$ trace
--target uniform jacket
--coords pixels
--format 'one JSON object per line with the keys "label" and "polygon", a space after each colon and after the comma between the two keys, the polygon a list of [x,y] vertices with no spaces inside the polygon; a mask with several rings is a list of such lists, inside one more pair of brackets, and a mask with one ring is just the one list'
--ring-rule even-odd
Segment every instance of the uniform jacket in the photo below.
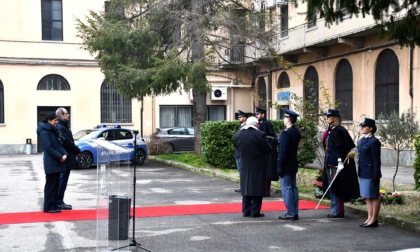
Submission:
{"label": "uniform jacket", "polygon": [[259,123],[259,125],[258,129],[266,134],[269,143],[271,147],[271,151],[269,155],[267,157],[268,161],[267,162],[267,179],[273,181],[278,181],[277,163],[278,157],[278,150],[277,152],[278,142],[277,137],[272,125],[267,119],[263,118]]}
{"label": "uniform jacket", "polygon": [[298,166],[297,153],[299,143],[302,137],[298,129],[294,125],[282,132],[279,138],[279,142],[278,169],[278,173],[280,177],[284,177],[284,175],[293,175],[297,173]]}
{"label": "uniform jacket", "polygon": [[[240,157],[239,153],[237,149],[235,149],[235,158],[237,159],[241,158]],[[242,129],[245,124],[246,123],[244,123],[240,125],[238,129],[238,132]]]}
{"label": "uniform jacket", "polygon": [[381,178],[381,160],[380,156],[381,154],[381,144],[379,140],[375,137],[371,135],[372,136],[361,138],[358,143],[358,174],[360,178],[371,179]]}
{"label": "uniform jacket", "polygon": [[58,121],[58,128],[61,134],[61,137],[64,149],[67,151],[68,155],[66,160],[65,163],[67,169],[72,169],[77,167],[76,156],[81,152],[79,148],[75,145],[73,135],[69,127],[69,122],[59,118]]}
{"label": "uniform jacket", "polygon": [[239,151],[241,163],[240,164],[240,183],[241,191],[243,196],[265,196],[266,192],[266,187],[267,171],[266,167],[267,161],[267,155],[272,150],[264,132],[251,128],[247,129],[243,129],[236,133],[234,137],[235,141],[235,148]]}
{"label": "uniform jacket", "polygon": [[[345,161],[347,154],[356,146],[348,132],[343,126],[340,125],[333,128],[328,128],[328,134],[325,139],[324,145],[326,148],[325,155],[323,185],[328,187],[328,180],[326,170],[338,166],[338,158],[341,158],[343,162]],[[345,201],[348,201],[352,199],[357,199],[360,195],[360,191],[354,159],[350,159],[344,163],[344,169],[338,174],[331,188],[332,192]]]}
{"label": "uniform jacket", "polygon": [[43,156],[45,174],[61,173],[65,171],[65,164],[60,162],[63,156],[68,154],[63,147],[59,139],[58,134],[55,127],[48,123],[38,123],[37,133],[41,139],[41,143],[44,151]]}

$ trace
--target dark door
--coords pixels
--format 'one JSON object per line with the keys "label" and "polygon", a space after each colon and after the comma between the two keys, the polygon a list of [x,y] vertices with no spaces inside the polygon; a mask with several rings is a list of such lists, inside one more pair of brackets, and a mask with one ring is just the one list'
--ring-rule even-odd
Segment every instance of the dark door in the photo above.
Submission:
{"label": "dark door", "polygon": [[[37,107],[37,121],[36,128],[38,124],[38,122],[42,122],[48,113],[53,112],[55,112],[59,107],[63,107],[67,110],[70,115],[71,113],[71,108],[68,106],[41,106]],[[37,134],[37,153],[39,153],[43,152],[43,149],[41,143],[40,137]]]}

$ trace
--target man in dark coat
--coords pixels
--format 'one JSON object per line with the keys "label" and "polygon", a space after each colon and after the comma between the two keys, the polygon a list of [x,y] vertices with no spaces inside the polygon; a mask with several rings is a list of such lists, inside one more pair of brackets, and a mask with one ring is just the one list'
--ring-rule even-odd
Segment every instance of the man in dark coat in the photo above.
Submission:
{"label": "man in dark coat", "polygon": [[264,132],[258,130],[257,126],[258,120],[254,117],[249,117],[246,122],[246,125],[238,132],[234,136],[236,149],[239,151],[241,163],[240,172],[240,182],[241,192],[243,197],[242,202],[242,212],[244,217],[262,217],[265,215],[261,212],[262,202],[262,197],[266,194],[265,190],[267,170],[266,167],[267,159],[267,155],[272,150]]}
{"label": "man in dark coat", "polygon": [[351,156],[351,151],[355,146],[354,142],[346,129],[341,124],[341,118],[338,110],[330,109],[325,114],[328,127],[326,136],[324,140],[325,153],[324,174],[327,178],[328,184],[330,184],[334,178],[337,172],[338,161],[339,157],[344,163],[344,168],[338,174],[330,189],[331,213],[326,216],[330,218],[344,218],[344,202],[349,200],[358,198],[360,195],[359,190],[359,186],[354,159]]}
{"label": "man in dark coat", "polygon": [[65,210],[71,210],[72,206],[64,203],[64,196],[67,186],[71,169],[77,168],[76,156],[80,155],[80,149],[76,146],[74,142],[73,135],[69,127],[69,115],[68,111],[64,108],[61,107],[56,110],[56,114],[59,118],[58,119],[58,128],[60,132],[60,135],[64,148],[68,154],[67,158],[65,162],[66,170],[60,174],[59,190],[57,196],[57,204],[60,209]]}
{"label": "man in dark coat", "polygon": [[279,219],[284,220],[298,220],[298,203],[299,197],[298,188],[296,182],[296,176],[298,169],[298,164],[297,155],[299,143],[302,137],[299,131],[295,126],[297,120],[298,114],[288,109],[284,109],[284,116],[283,121],[286,128],[281,134],[279,138],[279,147],[278,170],[284,203],[286,205],[287,211],[283,216],[279,216]]}
{"label": "man in dark coat", "polygon": [[[246,120],[248,116],[246,113],[240,110],[238,110],[238,120],[240,124],[238,130],[238,132],[245,126]],[[237,167],[238,173],[240,176],[240,156],[238,151],[236,148],[235,153],[236,165]],[[241,192],[241,191],[240,187],[239,189],[235,189],[235,192]]]}
{"label": "man in dark coat", "polygon": [[277,166],[278,153],[277,150],[278,143],[277,136],[274,130],[272,125],[266,118],[266,109],[256,107],[256,118],[258,119],[259,123],[258,129],[265,132],[271,146],[271,153],[267,157],[267,175],[266,192],[266,196],[270,196],[271,181],[278,181]]}

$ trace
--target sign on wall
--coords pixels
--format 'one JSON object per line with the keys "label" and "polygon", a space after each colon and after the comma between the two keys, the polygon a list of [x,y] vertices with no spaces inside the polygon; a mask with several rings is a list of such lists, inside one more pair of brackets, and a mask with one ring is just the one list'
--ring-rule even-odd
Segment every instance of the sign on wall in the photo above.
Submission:
{"label": "sign on wall", "polygon": [[289,101],[290,99],[290,91],[283,91],[281,92],[277,92],[277,102]]}

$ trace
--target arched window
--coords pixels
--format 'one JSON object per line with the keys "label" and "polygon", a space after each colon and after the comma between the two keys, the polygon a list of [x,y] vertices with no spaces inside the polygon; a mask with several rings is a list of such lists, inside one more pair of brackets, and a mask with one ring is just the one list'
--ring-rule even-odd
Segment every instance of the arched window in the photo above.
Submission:
{"label": "arched window", "polygon": [[308,109],[309,116],[317,117],[319,112],[318,113],[319,107],[319,81],[318,74],[315,68],[316,67],[310,66],[306,71],[304,77],[304,95],[305,101],[309,102],[310,106]]}
{"label": "arched window", "polygon": [[376,66],[375,75],[375,113],[376,119],[381,113],[385,114],[389,114],[394,111],[398,114],[399,112],[399,63],[398,59],[396,55],[391,49],[386,49],[379,54]]}
{"label": "arched window", "polygon": [[0,123],[4,123],[5,122],[4,119],[4,89],[3,84],[0,79]]}
{"label": "arched window", "polygon": [[258,89],[259,105],[257,105],[261,108],[266,108],[267,96],[267,89],[265,80],[262,76],[262,78],[259,78],[258,83]]}
{"label": "arched window", "polygon": [[277,83],[277,88],[286,88],[290,87],[290,81],[288,75],[284,70],[280,75]]}
{"label": "arched window", "polygon": [[48,75],[42,78],[38,84],[37,89],[38,90],[57,90],[66,91],[70,90],[70,86],[66,79],[59,75],[51,74],[52,75]]}
{"label": "arched window", "polygon": [[100,101],[101,105],[101,123],[132,123],[132,104],[131,99],[128,99],[123,96],[118,94],[114,86],[104,81],[101,87]]}
{"label": "arched window", "polygon": [[340,110],[340,114],[343,120],[353,120],[353,77],[352,68],[348,60],[343,59],[338,62],[335,79],[335,101],[338,102],[338,106]]}

